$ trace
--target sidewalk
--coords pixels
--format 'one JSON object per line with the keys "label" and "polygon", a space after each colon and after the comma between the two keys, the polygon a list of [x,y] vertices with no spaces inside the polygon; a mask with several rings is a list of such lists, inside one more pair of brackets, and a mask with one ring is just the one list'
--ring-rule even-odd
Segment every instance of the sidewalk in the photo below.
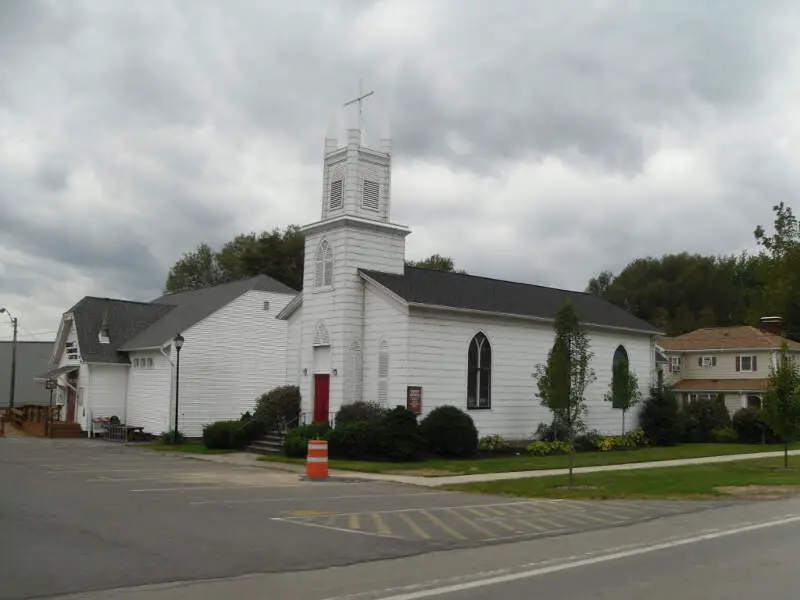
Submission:
{"label": "sidewalk", "polygon": [[[330,469],[329,477],[400,483],[424,487],[435,487],[455,484],[565,475],[569,473],[568,468],[491,473],[437,477],[427,477],[357,472]],[[575,474],[611,471],[659,468],[731,462],[745,460],[783,457],[783,451],[728,455],[686,459],[682,459],[575,468]],[[240,466],[249,466],[293,472],[299,475],[306,473],[303,465],[257,461],[258,455],[241,452],[228,454],[206,455],[202,454],[174,453],[185,458],[203,460],[220,464],[230,464]],[[800,455],[800,450],[791,450],[788,455],[795,456]]]}

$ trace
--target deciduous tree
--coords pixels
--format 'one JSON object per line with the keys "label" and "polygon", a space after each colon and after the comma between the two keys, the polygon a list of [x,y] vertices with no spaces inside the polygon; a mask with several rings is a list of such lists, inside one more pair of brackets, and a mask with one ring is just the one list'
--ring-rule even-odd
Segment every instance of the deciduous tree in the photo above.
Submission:
{"label": "deciduous tree", "polygon": [[784,342],[777,361],[777,365],[771,367],[768,386],[762,400],[762,418],[776,434],[780,436],[784,442],[784,466],[788,467],[788,443],[797,438],[800,433],[800,371],[794,357],[789,354],[786,342]]}
{"label": "deciduous tree", "polygon": [[566,423],[566,433],[569,444],[569,484],[570,490],[574,483],[574,440],[576,433],[585,430],[585,419],[588,413],[585,398],[585,389],[597,378],[590,364],[593,355],[590,350],[588,335],[571,301],[567,301],[558,311],[554,322],[555,339],[545,364],[538,364],[535,369],[538,393],[541,404],[551,410],[555,422]]}

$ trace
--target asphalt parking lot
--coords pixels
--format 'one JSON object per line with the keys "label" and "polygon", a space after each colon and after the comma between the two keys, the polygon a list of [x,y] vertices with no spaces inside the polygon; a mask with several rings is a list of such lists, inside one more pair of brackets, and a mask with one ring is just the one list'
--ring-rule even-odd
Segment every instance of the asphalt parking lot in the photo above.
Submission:
{"label": "asphalt parking lot", "polygon": [[4,564],[0,598],[27,598],[151,583],[234,576],[251,573],[311,569],[416,554],[432,550],[489,544],[631,524],[661,517],[709,509],[720,504],[709,502],[590,502],[517,499],[441,491],[353,479],[310,482],[290,473],[259,467],[224,465],[98,441],[0,438],[0,558]]}

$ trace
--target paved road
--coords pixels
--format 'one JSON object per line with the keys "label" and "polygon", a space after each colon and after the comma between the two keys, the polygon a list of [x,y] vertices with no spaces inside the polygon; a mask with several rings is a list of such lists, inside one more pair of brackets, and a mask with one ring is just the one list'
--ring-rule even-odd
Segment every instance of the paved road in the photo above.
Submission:
{"label": "paved road", "polygon": [[348,480],[319,483],[303,481],[294,474],[258,468],[215,464],[95,441],[0,438],[0,554],[3,570],[0,598],[24,598],[170,582],[316,569],[423,555],[432,551],[466,549],[562,535],[650,522],[675,515],[699,515],[719,509],[721,503],[522,501],[508,498],[434,491],[395,484]]}

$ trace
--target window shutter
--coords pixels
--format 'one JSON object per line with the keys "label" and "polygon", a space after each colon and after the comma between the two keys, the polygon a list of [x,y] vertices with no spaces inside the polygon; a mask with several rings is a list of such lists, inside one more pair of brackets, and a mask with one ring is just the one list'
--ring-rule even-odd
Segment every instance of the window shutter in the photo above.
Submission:
{"label": "window shutter", "polygon": [[713,357],[712,358],[712,365],[714,368],[717,364],[717,357],[715,356]]}
{"label": "window shutter", "polygon": [[698,356],[698,366],[702,366],[702,357],[700,356]]}
{"label": "window shutter", "polygon": [[736,355],[735,364],[735,369],[738,373],[741,369],[741,357],[737,356]]}
{"label": "window shutter", "polygon": [[752,371],[756,372],[755,371],[757,370],[757,356],[752,356],[751,362],[752,360]]}

